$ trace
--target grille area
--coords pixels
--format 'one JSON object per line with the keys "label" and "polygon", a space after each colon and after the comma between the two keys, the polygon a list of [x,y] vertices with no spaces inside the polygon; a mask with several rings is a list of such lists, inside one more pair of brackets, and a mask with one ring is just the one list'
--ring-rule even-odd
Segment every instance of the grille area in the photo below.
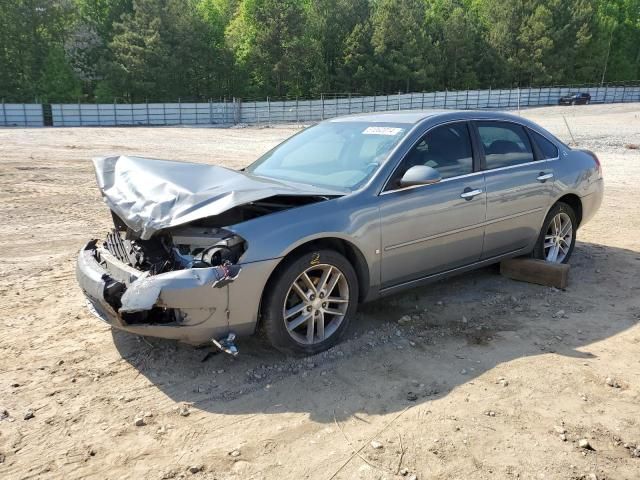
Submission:
{"label": "grille area", "polygon": [[118,231],[114,230],[107,234],[105,241],[105,248],[120,261],[131,266],[136,266],[138,260],[131,242],[123,239]]}

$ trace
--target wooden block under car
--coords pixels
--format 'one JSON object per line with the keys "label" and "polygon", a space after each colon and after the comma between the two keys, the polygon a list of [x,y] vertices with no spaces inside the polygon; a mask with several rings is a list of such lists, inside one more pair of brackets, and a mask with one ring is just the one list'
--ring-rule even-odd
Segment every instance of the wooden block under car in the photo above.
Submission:
{"label": "wooden block under car", "polygon": [[500,264],[500,273],[505,276],[511,279],[516,280],[563,289],[568,286],[568,275],[570,266],[566,264],[552,263],[537,259],[527,258],[515,258],[502,261]]}

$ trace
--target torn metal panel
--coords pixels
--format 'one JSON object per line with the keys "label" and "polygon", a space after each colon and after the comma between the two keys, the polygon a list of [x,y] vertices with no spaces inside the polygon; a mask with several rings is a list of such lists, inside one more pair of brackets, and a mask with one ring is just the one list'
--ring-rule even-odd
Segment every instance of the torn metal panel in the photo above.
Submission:
{"label": "torn metal panel", "polygon": [[217,215],[235,207],[277,195],[339,195],[344,193],[317,187],[259,177],[217,166],[170,161],[128,156],[113,156],[93,159],[98,185],[109,208],[132,230],[138,233],[141,239],[146,240],[159,230],[184,224],[200,219]]}
{"label": "torn metal panel", "polygon": [[205,286],[212,288],[223,286],[237,278],[241,268],[237,266],[217,266],[209,268],[197,268],[173,271],[151,276],[146,272],[130,285],[121,297],[120,313],[127,313],[148,310],[159,302],[163,289],[175,291],[180,290],[189,291],[187,290]]}

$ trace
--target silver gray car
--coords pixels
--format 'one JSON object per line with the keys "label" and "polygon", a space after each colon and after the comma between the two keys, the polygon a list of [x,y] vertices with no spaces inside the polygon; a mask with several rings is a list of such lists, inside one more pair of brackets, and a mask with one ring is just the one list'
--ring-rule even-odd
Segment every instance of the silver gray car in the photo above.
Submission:
{"label": "silver gray car", "polygon": [[114,227],[103,239],[88,241],[77,258],[77,277],[91,311],[114,327],[137,334],[168,338],[194,344],[212,343],[235,354],[234,337],[262,332],[275,347],[290,354],[313,354],[331,347],[341,338],[360,303],[515,256],[529,255],[551,262],[568,262],[574,247],[578,228],[594,216],[603,198],[603,181],[599,159],[590,151],[572,149],[535,123],[507,113],[470,111],[415,111],[356,115],[328,120],[299,132],[239,172],[217,166],[122,156],[94,159],[98,185],[113,217]]}

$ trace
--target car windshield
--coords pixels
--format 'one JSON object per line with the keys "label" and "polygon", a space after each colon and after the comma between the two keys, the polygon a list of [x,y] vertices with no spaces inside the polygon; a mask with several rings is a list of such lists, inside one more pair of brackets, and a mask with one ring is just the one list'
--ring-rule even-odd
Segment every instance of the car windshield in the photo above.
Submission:
{"label": "car windshield", "polygon": [[410,127],[406,124],[390,123],[348,122],[324,122],[307,129],[289,139],[264,155],[246,169],[247,172],[260,176],[340,189],[353,190],[365,183],[378,169],[387,158],[392,150],[405,135]]}

